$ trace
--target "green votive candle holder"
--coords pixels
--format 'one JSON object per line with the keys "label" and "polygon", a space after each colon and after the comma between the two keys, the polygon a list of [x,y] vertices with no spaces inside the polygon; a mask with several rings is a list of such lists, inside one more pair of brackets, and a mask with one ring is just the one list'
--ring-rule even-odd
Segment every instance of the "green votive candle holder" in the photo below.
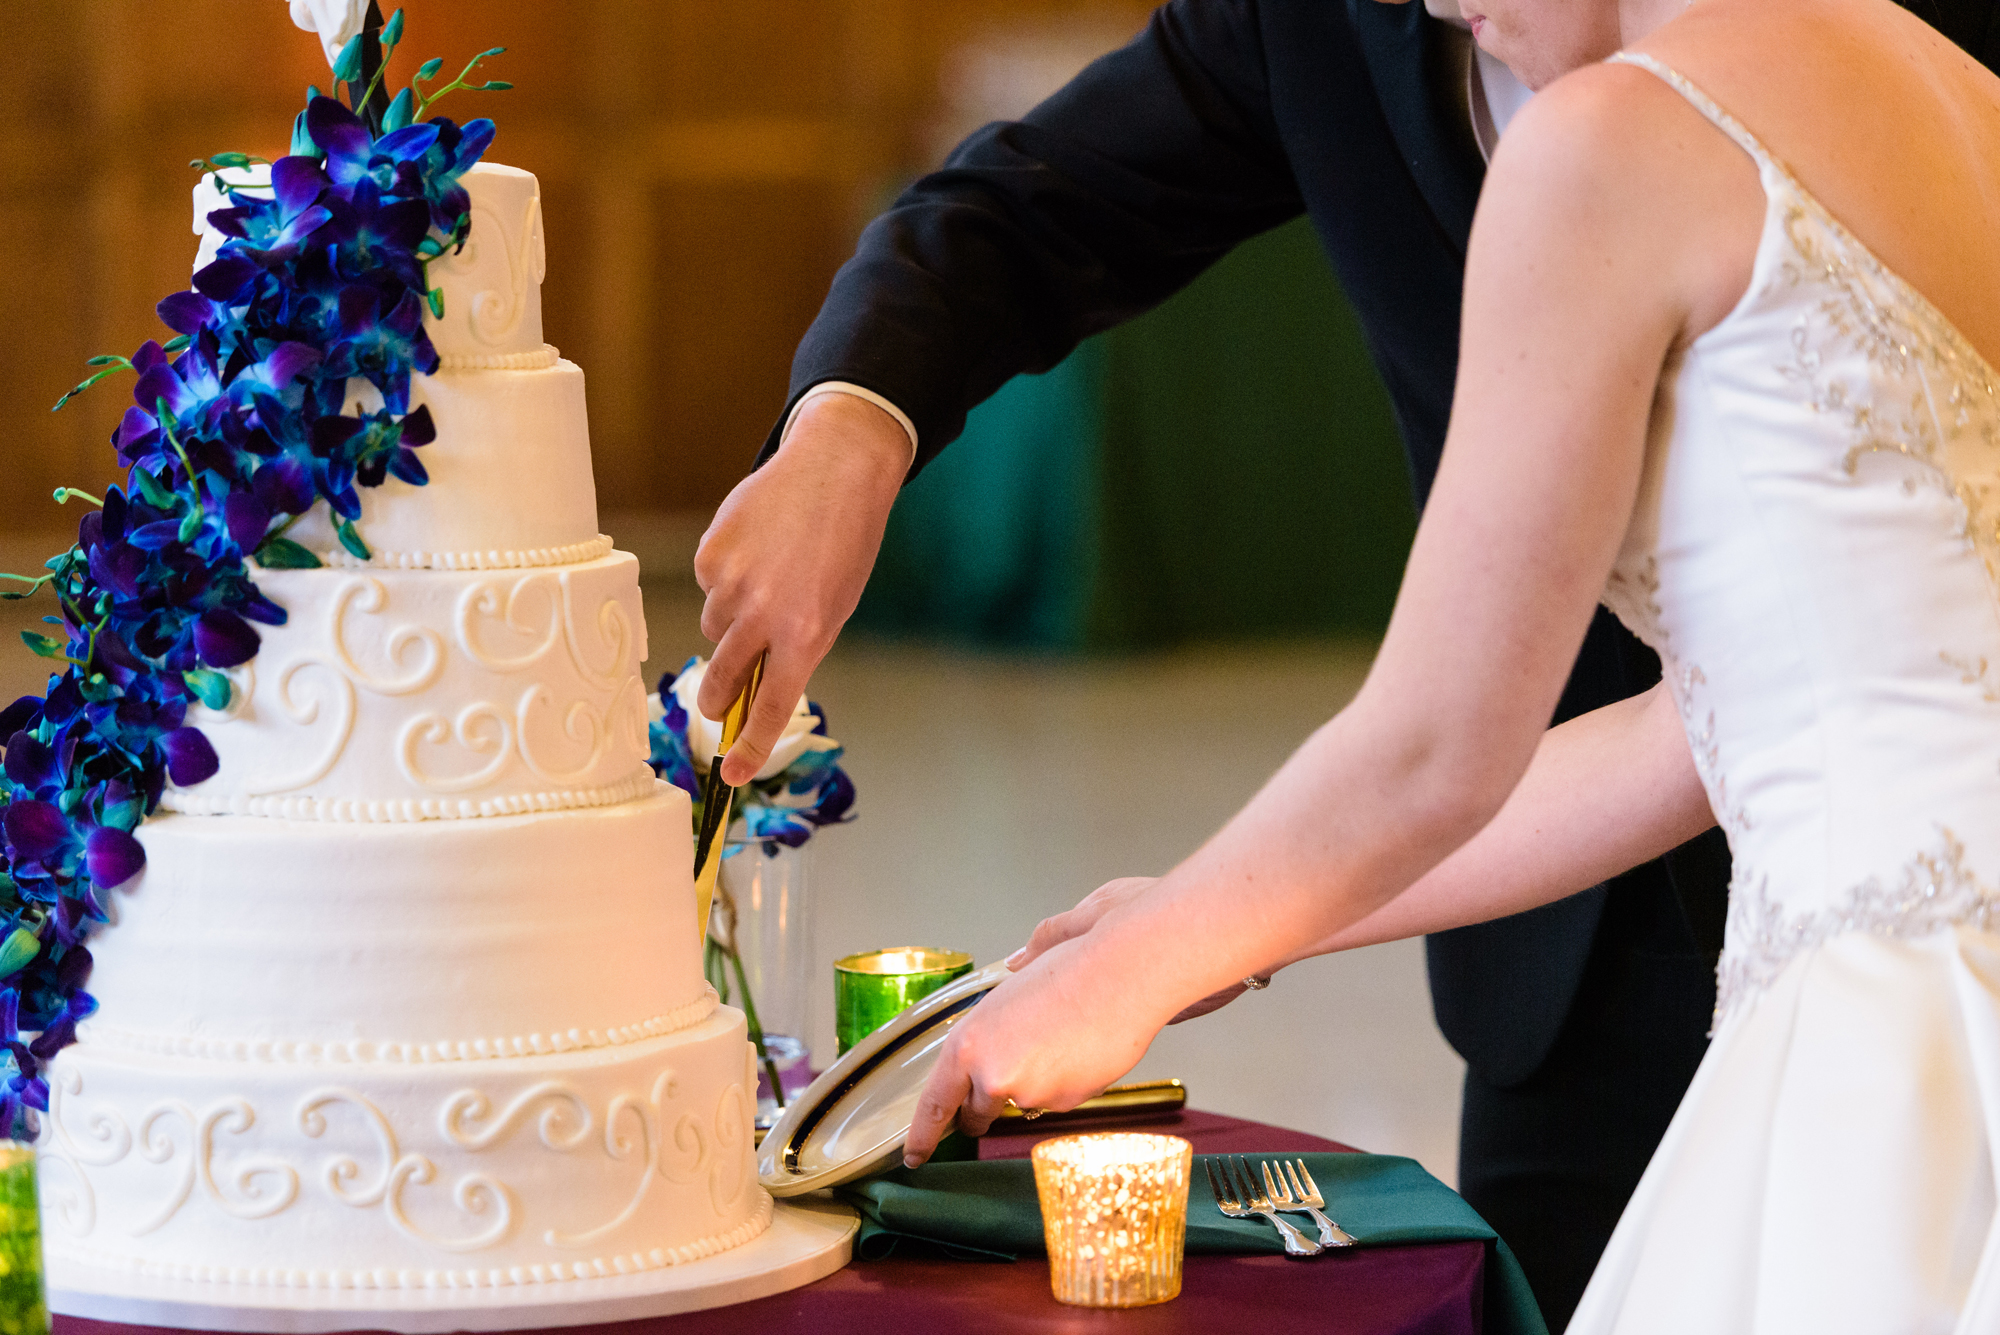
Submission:
{"label": "green votive candle holder", "polygon": [[842,1054],[917,1001],[973,970],[973,957],[963,952],[921,947],[902,947],[873,950],[835,960],[835,1021],[838,1050]]}
{"label": "green votive candle holder", "polygon": [[46,1309],[37,1188],[35,1152],[32,1147],[17,1141],[0,1140],[0,1335],[48,1335],[50,1324]]}

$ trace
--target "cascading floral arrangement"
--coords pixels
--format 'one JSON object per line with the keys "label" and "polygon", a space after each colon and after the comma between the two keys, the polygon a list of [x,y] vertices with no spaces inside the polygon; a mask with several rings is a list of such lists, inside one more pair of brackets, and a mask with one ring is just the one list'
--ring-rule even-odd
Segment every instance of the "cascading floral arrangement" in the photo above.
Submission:
{"label": "cascading floral arrangement", "polygon": [[[828,736],[824,710],[808,700],[781,737],[773,757],[778,767],[737,790],[731,816],[741,820],[749,842],[761,842],[767,855],[781,847],[801,847],[818,829],[850,820],[856,789],[839,762],[845,750]],[[700,657],[691,657],[677,673],[665,673],[659,682],[649,728],[650,762],[656,774],[691,795],[695,830],[700,829],[708,748],[698,763],[691,737],[691,699],[707,666]]]}
{"label": "cascading floral arrangement", "polygon": [[[97,1006],[85,989],[92,963],[85,941],[106,915],[103,895],[140,872],[146,856],[134,832],[159,806],[165,784],[195,785],[217,772],[216,751],[187,717],[195,704],[224,710],[233,692],[227,672],[258,653],[256,624],[283,625],[286,613],[256,589],[254,569],[318,567],[319,558],[284,534],[317,503],[329,505],[342,546],[365,561],[357,487],[428,480],[416,450],[434,438],[428,408],[409,409],[411,374],[438,369],[422,313],[442,313],[442,293],[428,284],[426,265],[466,240],[470,200],[458,181],[493,139],[493,122],[422,118],[431,103],[456,88],[507,88],[466,82],[486,51],[449,85],[426,92],[441,63],[432,59],[392,101],[380,95],[388,58],[403,35],[400,9],[384,25],[350,40],[333,68],[349,104],[313,89],[294,126],[290,154],[269,165],[268,198],[222,176],[264,161],[234,152],[207,160],[230,204],[208,216],[224,240],[215,259],[157,309],[175,338],[145,343],[132,357],[93,357],[94,373],[55,405],[123,370],[137,373],[133,402],[111,437],[126,477],[101,500],[70,488],[55,494],[92,503],[72,547],[2,597],[54,593],[59,634],[23,633],[31,650],[62,665],[42,697],[26,696],[0,711],[0,1047],[0,1135],[31,1134],[30,1109],[47,1111],[46,1064]],[[381,408],[348,410],[359,381],[373,386]]]}

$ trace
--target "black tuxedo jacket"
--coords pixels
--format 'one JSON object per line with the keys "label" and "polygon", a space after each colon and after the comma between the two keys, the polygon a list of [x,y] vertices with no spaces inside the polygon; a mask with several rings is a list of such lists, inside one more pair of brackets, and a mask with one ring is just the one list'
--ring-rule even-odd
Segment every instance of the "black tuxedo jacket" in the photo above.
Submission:
{"label": "black tuxedo jacket", "polygon": [[[919,432],[918,469],[961,432],[966,412],[1016,374],[1050,369],[1082,340],[1159,304],[1239,242],[1306,212],[1357,313],[1397,414],[1420,505],[1437,471],[1454,388],[1465,247],[1485,167],[1451,84],[1441,29],[1417,0],[1168,0],[1134,42],[1102,58],[1019,122],[985,126],[867,228],[796,355],[791,399],[824,380],[845,380],[878,392],[907,412]],[[1515,1084],[1541,1065],[1576,993],[1609,889],[1601,887],[1523,916],[1431,937],[1427,948],[1436,1015],[1448,1039],[1490,1083]],[[1665,915],[1673,937],[1647,949],[1719,951],[1728,860],[1714,834],[1619,881],[1619,892],[1677,897],[1684,913]],[[1633,695],[1658,680],[1658,661],[1600,609],[1563,696],[1558,720]],[[1990,0],[1913,0],[1961,7],[1924,15],[1966,44],[2000,51]],[[777,448],[776,428],[759,461]]]}

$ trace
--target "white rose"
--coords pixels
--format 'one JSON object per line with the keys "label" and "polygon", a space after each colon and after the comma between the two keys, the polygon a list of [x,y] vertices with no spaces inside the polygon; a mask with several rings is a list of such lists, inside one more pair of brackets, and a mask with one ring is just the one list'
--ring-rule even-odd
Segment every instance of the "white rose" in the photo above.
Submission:
{"label": "white rose", "polygon": [[[721,724],[702,716],[696,701],[708,661],[698,658],[676,678],[670,690],[688,716],[688,740],[691,756],[698,770],[705,770],[711,765],[720,740]],[[835,744],[813,734],[818,721],[811,712],[806,697],[800,696],[771,755],[755,775],[756,779],[768,779],[782,772],[805,751],[814,746],[827,747]],[[655,716],[664,712],[655,695]]]}
{"label": "white rose", "polygon": [[369,0],[288,0],[291,20],[299,29],[319,34],[329,66],[334,64],[342,48],[364,27]]}

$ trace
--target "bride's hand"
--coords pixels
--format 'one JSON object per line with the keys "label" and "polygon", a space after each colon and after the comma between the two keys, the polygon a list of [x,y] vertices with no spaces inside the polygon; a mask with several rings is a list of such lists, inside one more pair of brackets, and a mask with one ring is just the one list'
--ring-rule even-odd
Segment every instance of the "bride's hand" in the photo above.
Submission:
{"label": "bride's hand", "polygon": [[1045,919],[1035,928],[1028,943],[1004,961],[1011,972],[1019,972],[1055,946],[1086,934],[1110,911],[1137,898],[1154,885],[1158,877],[1125,877],[1108,881],[1089,894],[1072,909]]}
{"label": "bride's hand", "polygon": [[1022,1108],[1067,1109],[1102,1091],[1136,1065],[1160,1027],[1161,1017],[1138,998],[1138,979],[1128,979],[1078,941],[1057,944],[998,984],[954,1027],[920,1096],[905,1147],[905,1162],[913,1167],[925,1161],[954,1123],[969,1136],[983,1134],[1010,1100]]}
{"label": "bride's hand", "polygon": [[[1106,882],[1088,895],[1072,909],[1045,919],[1035,929],[1028,944],[1006,960],[1009,970],[1017,972],[1026,967],[1055,946],[1086,934],[1109,912],[1141,896],[1158,882],[1156,877],[1126,877]],[[1168,1023],[1176,1024],[1212,1013],[1243,995],[1247,988],[1239,982],[1211,994],[1181,1010]]]}

